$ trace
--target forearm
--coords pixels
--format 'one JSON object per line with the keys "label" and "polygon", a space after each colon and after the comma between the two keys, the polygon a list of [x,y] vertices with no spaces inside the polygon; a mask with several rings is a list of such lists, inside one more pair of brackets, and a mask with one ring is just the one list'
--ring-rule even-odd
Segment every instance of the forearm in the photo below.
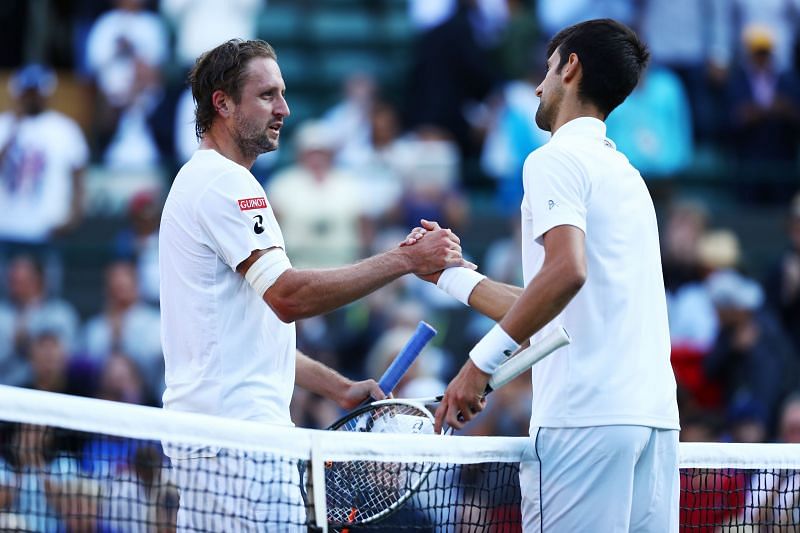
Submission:
{"label": "forearm", "polygon": [[400,249],[394,249],[385,253],[374,256],[352,265],[330,269],[287,270],[276,280],[275,284],[266,291],[264,298],[281,320],[288,322],[328,312],[361,298],[405,274],[411,271],[410,263]]}
{"label": "forearm", "polygon": [[342,394],[350,384],[349,380],[334,370],[307,356],[298,350],[296,353],[296,363],[295,384],[298,386],[321,396],[340,403]]}
{"label": "forearm", "polygon": [[567,274],[560,264],[555,263],[544,266],[540,272],[535,276],[499,322],[500,327],[519,344],[525,341],[560,314],[580,289],[585,279],[577,274]]}
{"label": "forearm", "polygon": [[523,292],[522,288],[502,283],[486,278],[485,278],[474,288],[469,297],[469,306],[475,310],[498,322],[505,316]]}

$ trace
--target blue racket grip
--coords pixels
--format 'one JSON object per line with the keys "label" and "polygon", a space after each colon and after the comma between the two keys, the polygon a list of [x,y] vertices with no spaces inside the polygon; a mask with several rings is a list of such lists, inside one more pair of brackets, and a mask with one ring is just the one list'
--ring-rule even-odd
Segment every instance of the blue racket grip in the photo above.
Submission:
{"label": "blue racket grip", "polygon": [[413,363],[424,347],[436,334],[436,330],[431,326],[422,320],[418,325],[416,331],[393,361],[380,379],[379,384],[382,391],[387,395],[392,392],[407,371]]}

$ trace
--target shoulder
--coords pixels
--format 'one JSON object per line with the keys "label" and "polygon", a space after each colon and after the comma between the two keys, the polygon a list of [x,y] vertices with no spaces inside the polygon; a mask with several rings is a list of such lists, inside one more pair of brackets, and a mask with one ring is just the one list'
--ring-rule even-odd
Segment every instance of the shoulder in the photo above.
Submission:
{"label": "shoulder", "polygon": [[546,174],[556,171],[560,173],[566,172],[579,174],[583,173],[583,166],[577,154],[562,143],[550,142],[545,145],[535,150],[526,158],[523,169],[524,176],[531,176],[539,174]]}
{"label": "shoulder", "polygon": [[42,123],[46,125],[48,128],[53,127],[61,128],[65,130],[70,130],[70,134],[79,134],[83,137],[83,132],[78,124],[74,119],[63,113],[53,110],[48,110],[42,114]]}

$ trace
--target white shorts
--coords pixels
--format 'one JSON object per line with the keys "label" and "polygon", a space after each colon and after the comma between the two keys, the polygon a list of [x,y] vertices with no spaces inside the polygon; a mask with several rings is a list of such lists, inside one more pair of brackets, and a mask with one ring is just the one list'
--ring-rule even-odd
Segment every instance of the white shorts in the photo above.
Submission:
{"label": "white shorts", "polygon": [[572,532],[640,532],[669,533],[678,531],[679,501],[678,431],[621,425],[578,428],[539,428],[531,434],[531,444],[520,467],[523,530],[527,533]]}
{"label": "white shorts", "polygon": [[175,482],[180,492],[180,501],[178,513],[178,531],[241,532],[306,532],[306,513],[300,488],[301,484],[297,461],[289,461],[265,454],[223,451],[219,456],[172,460],[172,466]]}

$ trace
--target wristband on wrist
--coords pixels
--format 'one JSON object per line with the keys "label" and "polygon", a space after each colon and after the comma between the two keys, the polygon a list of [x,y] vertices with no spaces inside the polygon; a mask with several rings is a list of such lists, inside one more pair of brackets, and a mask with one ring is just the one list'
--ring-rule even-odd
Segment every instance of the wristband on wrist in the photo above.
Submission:
{"label": "wristband on wrist", "polygon": [[497,324],[480,340],[470,352],[469,355],[474,364],[482,371],[489,374],[493,374],[500,365],[512,354],[519,348],[519,344],[512,338]]}
{"label": "wristband on wrist", "polygon": [[476,285],[486,277],[478,272],[464,267],[452,267],[444,270],[440,276],[436,285],[442,290],[467,306],[469,297]]}

